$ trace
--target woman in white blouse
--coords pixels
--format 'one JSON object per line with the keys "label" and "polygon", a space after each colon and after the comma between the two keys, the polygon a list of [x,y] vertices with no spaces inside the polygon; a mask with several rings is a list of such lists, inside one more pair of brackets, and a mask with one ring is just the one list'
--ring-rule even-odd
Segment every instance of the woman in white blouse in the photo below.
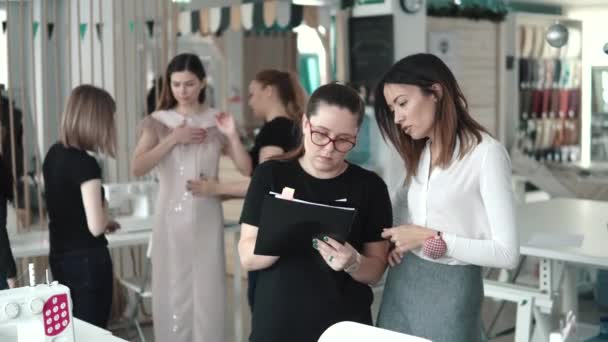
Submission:
{"label": "woman in white blouse", "polygon": [[515,268],[519,258],[519,250],[511,188],[511,168],[507,151],[469,114],[467,102],[452,72],[439,58],[430,54],[416,54],[404,58],[393,65],[380,81],[376,90],[375,116],[383,136],[393,144],[403,159],[406,169],[404,185],[394,196],[395,227],[384,230],[383,237],[390,240],[393,246],[389,255],[390,270],[387,279],[378,321],[380,327],[424,337],[436,342],[475,342],[481,339],[481,305],[483,298],[483,285],[481,267]]}

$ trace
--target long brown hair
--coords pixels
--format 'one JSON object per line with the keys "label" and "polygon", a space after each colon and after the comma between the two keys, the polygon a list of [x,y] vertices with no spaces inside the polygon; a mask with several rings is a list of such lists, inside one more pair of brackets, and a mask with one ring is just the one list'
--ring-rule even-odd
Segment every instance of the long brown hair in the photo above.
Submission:
{"label": "long brown hair", "polygon": [[[453,74],[444,62],[433,54],[421,53],[408,56],[395,63],[382,78],[375,90],[375,116],[383,138],[389,140],[399,153],[405,163],[407,184],[416,173],[421,156],[426,143],[426,139],[414,140],[394,123],[394,114],[389,108],[384,95],[384,87],[388,84],[406,84],[419,87],[425,96],[435,96],[438,100],[433,126],[434,134],[440,139],[441,151],[438,157],[438,166],[445,168],[449,166],[458,139],[460,143],[460,148],[458,158],[463,158],[471,149],[482,141],[482,133],[487,133],[486,129],[471,117],[468,110],[468,104]],[[437,91],[432,87],[436,84],[440,85],[442,92]]]}
{"label": "long brown hair", "polygon": [[306,93],[297,78],[293,73],[272,69],[266,69],[257,73],[254,79],[256,81],[263,87],[271,86],[276,89],[279,99],[285,108],[290,119],[297,122],[301,119],[306,101]]}
{"label": "long brown hair", "polygon": [[[188,71],[195,75],[200,81],[204,81],[206,77],[206,73],[203,65],[199,57],[196,55],[188,53],[184,53],[176,56],[171,60],[167,68],[162,84],[160,99],[156,109],[159,110],[165,110],[174,108],[177,104],[177,101],[174,96],[171,89],[171,75],[175,72],[179,72]],[[200,92],[198,99],[199,103],[204,104],[206,97],[206,85]]]}
{"label": "long brown hair", "polygon": [[69,147],[96,152],[102,152],[114,157],[116,148],[116,136],[115,119],[116,105],[114,100],[108,92],[100,88],[90,85],[81,85],[73,89],[67,103],[61,122],[60,140],[64,146]]}
{"label": "long brown hair", "polygon": [[[346,109],[356,117],[357,121],[357,125],[359,128],[364,118],[365,103],[356,91],[347,86],[336,83],[330,83],[317,88],[310,97],[307,103],[305,114],[308,119],[316,115],[319,107],[323,104],[335,106]],[[305,152],[303,139],[301,139],[299,146],[293,150],[271,159],[284,160],[292,160],[297,159],[303,156]],[[300,127],[300,132],[304,132],[303,127]],[[303,120],[298,120],[300,126]]]}

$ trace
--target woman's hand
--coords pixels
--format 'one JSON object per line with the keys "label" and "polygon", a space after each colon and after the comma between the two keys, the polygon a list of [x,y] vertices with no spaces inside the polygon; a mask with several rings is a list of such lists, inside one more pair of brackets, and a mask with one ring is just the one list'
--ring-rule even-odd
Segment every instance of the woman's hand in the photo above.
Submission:
{"label": "woman's hand", "polygon": [[186,186],[187,190],[191,192],[195,196],[212,196],[217,195],[217,191],[219,184],[216,180],[210,179],[201,178],[201,179],[192,180],[188,180]]}
{"label": "woman's hand", "polygon": [[347,242],[343,245],[331,238],[324,236],[322,241],[318,239],[313,239],[313,247],[318,250],[319,253],[323,258],[327,265],[335,271],[342,271],[357,262],[356,256],[358,251]]}
{"label": "woman's hand", "polygon": [[8,287],[9,289],[13,289],[17,287],[17,279],[15,278],[9,278],[5,281],[7,281]]}
{"label": "woman's hand", "polygon": [[105,234],[111,234],[115,232],[121,228],[121,225],[117,222],[113,220],[110,220],[106,226]]}
{"label": "woman's hand", "polygon": [[436,236],[437,232],[431,229],[415,225],[407,224],[395,227],[383,229],[382,237],[389,240],[394,247],[389,253],[389,263],[392,267],[395,263],[399,264],[401,260],[406,252],[421,247],[426,239]]}
{"label": "woman's hand", "polygon": [[391,267],[393,267],[400,264],[402,260],[403,256],[394,248],[390,250],[388,256],[388,262]]}
{"label": "woman's hand", "polygon": [[215,120],[217,126],[220,132],[224,135],[229,138],[239,138],[238,133],[235,121],[232,115],[226,112],[221,112],[216,115]]}
{"label": "woman's hand", "polygon": [[186,120],[184,120],[180,126],[178,126],[172,130],[171,134],[175,140],[176,143],[181,144],[199,144],[203,142],[206,136],[206,129],[202,128],[195,128],[186,126]]}

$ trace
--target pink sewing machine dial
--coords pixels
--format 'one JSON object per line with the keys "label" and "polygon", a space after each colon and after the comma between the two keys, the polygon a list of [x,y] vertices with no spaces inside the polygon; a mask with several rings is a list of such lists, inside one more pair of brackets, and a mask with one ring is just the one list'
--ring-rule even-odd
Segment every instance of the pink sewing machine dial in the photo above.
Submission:
{"label": "pink sewing machine dial", "polygon": [[43,315],[45,334],[47,336],[55,336],[63,332],[70,323],[69,309],[68,298],[66,294],[59,294],[61,295],[56,295],[49,298],[44,305],[43,310]]}

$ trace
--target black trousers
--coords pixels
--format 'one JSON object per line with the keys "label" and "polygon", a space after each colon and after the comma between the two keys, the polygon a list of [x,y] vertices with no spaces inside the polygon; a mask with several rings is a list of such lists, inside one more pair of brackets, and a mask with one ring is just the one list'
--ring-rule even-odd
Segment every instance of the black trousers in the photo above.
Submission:
{"label": "black trousers", "polygon": [[73,316],[103,329],[107,327],[112,302],[113,286],[113,276],[112,261],[109,252],[106,247],[74,251],[60,254],[51,255],[49,259],[53,278],[70,289],[73,306]]}
{"label": "black trousers", "polygon": [[257,282],[258,271],[249,271],[248,274],[248,288],[247,295],[248,301],[251,311],[252,312],[253,312],[254,304],[254,295]]}

